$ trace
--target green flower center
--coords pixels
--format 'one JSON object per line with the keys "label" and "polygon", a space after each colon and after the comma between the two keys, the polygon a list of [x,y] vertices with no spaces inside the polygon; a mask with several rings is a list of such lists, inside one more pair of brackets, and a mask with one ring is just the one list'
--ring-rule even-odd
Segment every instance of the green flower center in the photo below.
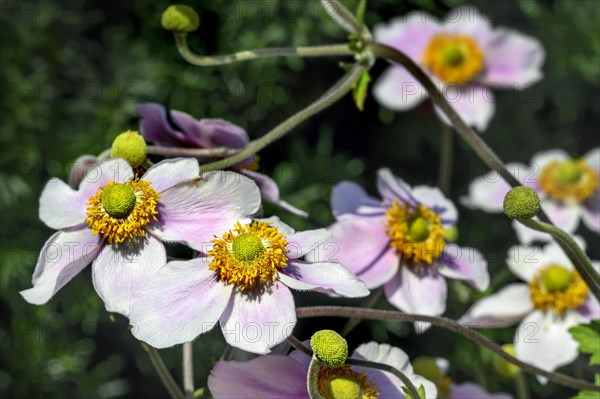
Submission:
{"label": "green flower center", "polygon": [[441,51],[441,59],[443,63],[449,66],[458,66],[462,64],[465,60],[465,54],[459,46],[455,44],[447,44]]}
{"label": "green flower center", "polygon": [[240,261],[245,262],[250,262],[257,258],[262,252],[265,248],[263,244],[261,239],[256,235],[251,233],[244,233],[237,236],[233,241],[232,246],[232,250],[235,258]]}
{"label": "green flower center", "polygon": [[571,271],[561,266],[556,265],[552,265],[545,270],[542,277],[543,284],[546,289],[551,292],[560,291],[564,290],[572,283],[573,277]]}
{"label": "green flower center", "polygon": [[346,376],[342,376],[333,379],[329,382],[329,386],[327,390],[327,395],[326,395],[328,399],[362,399],[362,392],[360,384],[356,381],[350,377]]}
{"label": "green flower center", "polygon": [[106,187],[101,198],[101,204],[103,208],[111,217],[118,218],[125,218],[132,212],[135,207],[136,201],[137,199],[134,191],[130,186],[123,184],[113,184]]}
{"label": "green flower center", "polygon": [[576,183],[582,178],[583,172],[577,162],[573,160],[569,160],[562,163],[558,166],[555,172],[556,174],[556,178],[561,185],[568,186]]}
{"label": "green flower center", "polygon": [[429,222],[425,219],[421,217],[416,217],[410,224],[409,231],[409,235],[414,242],[420,242],[425,240],[430,236]]}
{"label": "green flower center", "polygon": [[333,368],[342,366],[345,362],[348,356],[348,349],[347,342],[343,337],[333,330],[320,330],[311,336],[310,344],[317,358],[322,362]]}

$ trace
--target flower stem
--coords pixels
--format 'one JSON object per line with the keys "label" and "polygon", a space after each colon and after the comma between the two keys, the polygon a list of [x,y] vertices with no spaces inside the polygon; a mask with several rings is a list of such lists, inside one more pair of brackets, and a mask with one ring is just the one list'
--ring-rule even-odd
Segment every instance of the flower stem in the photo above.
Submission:
{"label": "flower stem", "polygon": [[193,349],[192,342],[187,342],[182,345],[183,359],[183,379],[184,391],[187,398],[192,398],[195,390],[194,386],[193,363]]}
{"label": "flower stem", "polygon": [[235,154],[242,149],[224,147],[208,148],[191,148],[169,147],[151,145],[147,145],[147,154],[153,154],[177,156],[204,158],[221,158]]}
{"label": "flower stem", "polygon": [[424,321],[464,336],[468,339],[491,350],[509,362],[518,366],[529,373],[541,375],[558,384],[570,387],[577,390],[590,390],[600,392],[600,386],[559,373],[555,373],[549,372],[528,364],[512,356],[503,350],[503,349],[472,329],[464,326],[452,320],[446,318],[420,315],[407,314],[396,311],[367,309],[351,307],[333,306],[317,306],[313,307],[301,307],[296,309],[297,318],[318,317],[357,317],[372,320],[392,320],[406,322],[411,322]]}
{"label": "flower stem", "polygon": [[[413,399],[419,399],[420,397],[417,389],[407,376],[399,370],[390,365],[358,359],[354,359],[349,356],[346,360],[345,364],[368,368],[376,369],[388,372],[399,378],[409,391]],[[304,353],[312,358],[313,354],[312,350],[306,346],[294,336],[290,336],[287,340],[294,348]],[[314,358],[311,364],[313,364]],[[309,375],[310,373],[310,367],[309,369]],[[317,373],[318,375],[318,368]]]}
{"label": "flower stem", "polygon": [[453,134],[450,127],[443,122],[442,121],[441,132],[441,142],[438,178],[438,185],[444,194],[448,197],[450,189],[452,174],[453,153],[454,149],[453,142]]}
{"label": "flower stem", "polygon": [[342,3],[337,0],[321,0],[321,4],[325,10],[334,21],[341,27],[345,30],[350,33],[356,33],[361,32],[363,28],[360,23],[355,17],[350,10],[347,9]]}
{"label": "flower stem", "polygon": [[185,399],[185,396],[169,372],[160,355],[158,351],[154,348],[144,343],[141,343],[143,349],[148,353],[150,360],[163,384],[169,393],[170,397],[173,399]]}
{"label": "flower stem", "polygon": [[347,44],[335,44],[318,46],[300,47],[289,47],[270,48],[241,51],[229,54],[213,56],[204,56],[193,53],[188,45],[186,32],[174,32],[175,39],[177,48],[181,56],[190,64],[203,67],[223,65],[243,61],[247,61],[260,58],[292,56],[305,57],[351,56],[355,55],[350,49]]}
{"label": "flower stem", "polygon": [[[372,308],[376,303],[379,299],[383,293],[383,289],[381,287],[376,290],[372,292],[365,302],[361,307],[364,308]],[[347,321],[342,330],[341,335],[345,337],[363,320],[359,318],[352,318]]]}
{"label": "flower stem", "polygon": [[517,397],[517,399],[529,399],[530,397],[529,393],[529,389],[527,381],[526,376],[524,373],[520,372],[515,376],[514,380]]}
{"label": "flower stem", "polygon": [[564,245],[570,252],[572,256],[577,260],[574,264],[580,274],[596,298],[600,300],[600,276],[593,266],[589,258],[572,237],[561,229],[553,225],[532,219],[517,219],[518,222],[534,230],[550,234],[558,241]]}
{"label": "flower stem", "polygon": [[290,117],[286,120],[261,137],[251,142],[242,150],[236,154],[224,159],[214,162],[202,165],[200,172],[204,172],[226,168],[235,164],[254,154],[274,141],[284,136],[302,122],[332,105],[340,99],[351,90],[354,83],[361,75],[364,69],[361,65],[355,64],[336,84],[329,89],[320,97],[308,106]]}

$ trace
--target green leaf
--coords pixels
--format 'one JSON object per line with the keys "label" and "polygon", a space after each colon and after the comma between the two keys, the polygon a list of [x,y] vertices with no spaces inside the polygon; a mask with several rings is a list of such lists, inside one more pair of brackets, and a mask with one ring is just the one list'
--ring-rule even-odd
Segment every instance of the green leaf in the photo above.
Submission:
{"label": "green leaf", "polygon": [[580,391],[577,396],[572,397],[571,399],[598,399],[600,396],[598,393],[599,392],[589,391]]}
{"label": "green leaf", "polygon": [[[426,395],[424,386],[421,384],[418,388],[417,390],[421,399],[426,399]],[[412,396],[406,386],[403,386],[402,388],[405,394],[406,399],[414,399],[416,398],[412,398]]]}
{"label": "green leaf", "polygon": [[595,384],[599,386],[600,386],[600,372],[599,374],[595,374]]}
{"label": "green leaf", "polygon": [[356,104],[359,110],[363,112],[364,106],[364,102],[367,96],[368,90],[368,85],[371,80],[370,74],[369,74],[368,70],[364,70],[360,78],[354,83],[353,88],[353,97]]}
{"label": "green leaf", "polygon": [[583,353],[591,355],[590,362],[591,365],[600,364],[600,334],[595,323],[590,325],[580,325],[573,327],[569,330],[573,337],[579,344],[579,351]]}

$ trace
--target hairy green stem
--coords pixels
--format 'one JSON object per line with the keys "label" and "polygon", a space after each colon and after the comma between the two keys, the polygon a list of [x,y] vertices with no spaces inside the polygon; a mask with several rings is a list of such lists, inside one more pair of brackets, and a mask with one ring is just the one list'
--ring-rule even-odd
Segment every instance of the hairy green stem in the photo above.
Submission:
{"label": "hairy green stem", "polygon": [[290,47],[270,48],[241,51],[229,54],[212,56],[205,56],[196,54],[189,48],[187,40],[187,33],[183,32],[174,32],[175,39],[177,48],[181,56],[189,63],[193,65],[205,67],[210,66],[216,66],[257,59],[259,58],[280,57],[294,56],[301,57],[318,57],[341,56],[353,56],[354,54],[350,49],[348,44],[335,44],[318,46],[300,47]]}
{"label": "hairy green stem", "polygon": [[202,173],[209,171],[227,168],[237,163],[254,154],[273,142],[285,135],[302,122],[332,105],[339,100],[352,89],[353,84],[360,76],[364,70],[362,66],[355,64],[341,79],[320,97],[308,106],[290,117],[286,120],[261,137],[251,142],[242,150],[236,154],[227,158],[214,162],[202,165],[200,171]]}
{"label": "hairy green stem", "polygon": [[195,390],[194,385],[193,360],[193,349],[192,342],[187,342],[182,345],[183,363],[183,382],[184,390],[185,394],[188,399],[192,398]]}
{"label": "hairy green stem", "polygon": [[[372,308],[377,302],[383,293],[383,288],[381,287],[376,290],[372,291],[372,292],[361,307],[366,308]],[[341,335],[344,337],[348,335],[363,319],[357,318],[350,318],[346,323],[342,329]]]}
{"label": "hairy green stem", "polygon": [[148,354],[152,364],[154,367],[161,381],[169,393],[170,397],[173,399],[185,399],[186,397],[169,372],[160,355],[158,350],[142,342],[142,347]]}
{"label": "hairy green stem", "polygon": [[395,311],[367,309],[351,307],[333,306],[317,306],[313,307],[301,307],[296,309],[297,318],[320,317],[357,317],[372,320],[392,320],[406,322],[414,322],[421,321],[430,323],[461,335],[478,344],[486,347],[507,361],[518,366],[525,371],[543,376],[556,383],[578,390],[590,390],[600,392],[600,386],[562,374],[549,372],[536,367],[522,361],[512,356],[503,350],[503,349],[472,329],[464,326],[452,320],[446,318],[420,315],[407,314]]}
{"label": "hairy green stem", "polygon": [[356,18],[351,11],[346,8],[342,3],[337,0],[321,0],[321,4],[325,10],[334,21],[341,27],[345,30],[350,33],[356,33],[361,32],[363,28],[360,22]]}
{"label": "hairy green stem", "polygon": [[239,152],[242,149],[224,147],[208,148],[194,148],[172,147],[168,147],[152,145],[147,145],[147,154],[155,154],[171,156],[196,157],[197,158],[221,158],[233,155]]}
{"label": "hairy green stem", "polygon": [[441,135],[440,157],[438,176],[438,185],[442,191],[447,196],[449,196],[452,174],[453,152],[454,151],[453,144],[453,134],[450,127],[443,122],[442,123],[440,135]]}
{"label": "hairy green stem", "polygon": [[525,373],[519,372],[514,378],[515,387],[517,396],[516,395],[517,399],[529,399],[530,397],[529,393],[529,389]]}

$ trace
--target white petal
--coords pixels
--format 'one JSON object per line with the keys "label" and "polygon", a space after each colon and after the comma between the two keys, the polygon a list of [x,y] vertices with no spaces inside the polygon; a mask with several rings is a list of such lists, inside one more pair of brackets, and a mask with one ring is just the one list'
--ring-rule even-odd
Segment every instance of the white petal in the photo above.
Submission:
{"label": "white petal", "polygon": [[443,314],[446,308],[447,286],[445,279],[439,274],[432,275],[430,274],[418,275],[405,266],[402,266],[399,273],[387,283],[384,286],[384,291],[387,298],[390,303],[399,309],[405,312],[434,316],[439,316]]}
{"label": "white petal", "polygon": [[40,197],[39,218],[48,226],[57,230],[70,227],[84,223],[87,216],[87,204],[88,198],[83,196],[78,192],[72,189],[69,185],[58,179],[52,178],[45,186]]}
{"label": "white petal", "polygon": [[395,111],[403,111],[411,109],[421,103],[424,99],[428,98],[428,93],[423,87],[404,67],[393,65],[388,68],[375,83],[373,90],[373,94],[376,100],[384,106]]}
{"label": "white petal", "polygon": [[286,236],[288,242],[287,247],[288,251],[287,255],[289,259],[296,259],[301,257],[318,247],[321,244],[325,242],[331,237],[331,233],[326,229],[316,229],[314,230],[310,230],[299,232]]}
{"label": "white petal", "polygon": [[194,158],[179,158],[164,160],[150,167],[147,171],[141,178],[141,180],[150,181],[153,189],[160,193],[161,192],[177,184],[185,181],[194,179],[199,177],[199,166],[198,161]]}
{"label": "white petal", "polygon": [[519,321],[534,309],[530,299],[529,287],[526,284],[516,283],[508,285],[496,293],[481,299],[474,303],[470,309],[461,318],[458,322],[466,326],[478,328],[493,328],[509,326]]}

